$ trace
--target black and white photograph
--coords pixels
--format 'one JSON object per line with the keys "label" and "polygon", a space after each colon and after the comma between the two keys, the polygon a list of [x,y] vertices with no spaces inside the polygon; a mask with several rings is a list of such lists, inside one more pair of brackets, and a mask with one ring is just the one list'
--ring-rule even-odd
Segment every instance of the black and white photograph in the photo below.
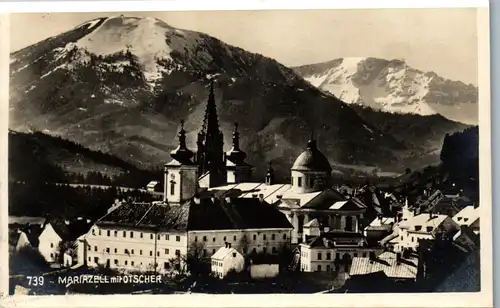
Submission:
{"label": "black and white photograph", "polygon": [[268,294],[477,293],[491,290],[481,277],[491,269],[491,243],[491,196],[483,192],[491,180],[479,165],[489,163],[489,135],[483,136],[481,105],[490,101],[480,99],[480,69],[479,8],[158,11],[13,13],[9,15],[8,160],[8,253],[9,295],[169,295],[180,294],[247,295]]}

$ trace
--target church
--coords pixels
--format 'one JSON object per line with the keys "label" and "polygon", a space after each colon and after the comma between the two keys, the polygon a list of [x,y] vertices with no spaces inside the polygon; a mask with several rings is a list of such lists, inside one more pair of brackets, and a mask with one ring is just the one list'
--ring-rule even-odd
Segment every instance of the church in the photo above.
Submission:
{"label": "church", "polygon": [[311,137],[306,148],[297,158],[291,169],[291,184],[274,184],[274,171],[270,165],[263,183],[249,182],[252,174],[252,166],[245,162],[246,154],[239,146],[238,124],[235,124],[231,149],[224,154],[223,147],[223,135],[219,127],[213,86],[212,82],[207,104],[204,120],[197,139],[197,150],[196,155],[186,147],[186,133],[181,122],[178,147],[171,154],[173,160],[165,165],[165,189],[164,202],[173,203],[182,203],[201,191],[218,196],[232,196],[238,198],[260,198],[273,205],[282,212],[293,226],[291,244],[298,244],[305,240],[303,226],[314,219],[320,223],[322,232],[335,231],[343,231],[361,233],[360,223],[367,208],[358,198],[347,199],[332,187],[331,179],[332,169],[328,160],[318,148],[315,140]]}

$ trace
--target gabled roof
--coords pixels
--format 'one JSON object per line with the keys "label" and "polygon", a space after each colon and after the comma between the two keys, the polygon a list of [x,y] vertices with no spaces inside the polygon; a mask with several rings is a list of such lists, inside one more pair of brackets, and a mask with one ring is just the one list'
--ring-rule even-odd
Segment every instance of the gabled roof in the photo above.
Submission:
{"label": "gabled roof", "polygon": [[56,234],[64,241],[72,241],[76,240],[80,236],[88,232],[92,225],[85,222],[87,221],[76,221],[67,223],[62,220],[57,219],[55,220],[51,220],[46,223],[45,229],[50,224]]}
{"label": "gabled roof", "polygon": [[422,232],[430,233],[432,231],[427,231],[427,227],[432,227],[432,230],[440,226],[443,222],[448,216],[446,215],[439,215],[427,213],[423,213],[400,223],[399,226],[402,229],[407,229],[410,231],[419,231],[414,228],[420,226]]}
{"label": "gabled roof", "polygon": [[317,228],[321,227],[321,225],[317,219],[318,218],[315,218],[302,226],[305,228],[317,227]]}
{"label": "gabled roof", "polygon": [[238,255],[242,255],[234,248],[220,247],[216,252],[216,253],[211,256],[211,259],[222,260],[227,259],[225,258],[231,257],[233,253],[236,253]]}
{"label": "gabled roof", "polygon": [[453,219],[457,224],[461,225],[470,226],[481,217],[480,216],[479,208],[475,208],[474,206],[467,206],[454,216]]}
{"label": "gabled roof", "polygon": [[349,274],[351,276],[369,275],[374,273],[383,272],[388,278],[401,279],[416,279],[418,270],[418,260],[416,257],[412,256],[408,258],[401,258],[399,262],[398,262],[396,254],[392,252],[384,252],[373,260],[368,257],[357,257],[353,258],[351,268]]}

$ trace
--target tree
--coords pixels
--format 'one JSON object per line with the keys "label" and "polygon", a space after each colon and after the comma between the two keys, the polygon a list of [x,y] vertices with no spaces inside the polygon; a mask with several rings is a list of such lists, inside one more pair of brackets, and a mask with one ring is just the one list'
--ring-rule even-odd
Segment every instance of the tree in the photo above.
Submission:
{"label": "tree", "polygon": [[249,249],[250,241],[249,241],[246,233],[245,232],[240,240],[239,245],[241,248],[241,252],[242,250],[243,254],[247,254]]}

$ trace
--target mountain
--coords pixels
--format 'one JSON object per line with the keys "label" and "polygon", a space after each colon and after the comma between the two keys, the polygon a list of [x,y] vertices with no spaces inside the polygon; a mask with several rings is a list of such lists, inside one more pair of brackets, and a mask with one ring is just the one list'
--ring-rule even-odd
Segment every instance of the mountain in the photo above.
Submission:
{"label": "mountain", "polygon": [[109,185],[112,181],[117,185],[132,187],[143,187],[152,179],[161,180],[162,171],[142,170],[131,164],[109,154],[90,150],[74,142],[45,134],[41,132],[27,133],[9,131],[8,137],[9,147],[8,151],[9,169],[9,181],[20,183],[59,183],[68,182],[73,183],[102,184]]}
{"label": "mountain", "polygon": [[[158,19],[119,16],[98,18],[11,54],[10,78],[10,129],[17,131],[28,131],[36,130],[75,141],[93,150],[109,153],[142,168],[157,168],[169,159],[169,153],[177,144],[176,136],[181,118],[186,121],[185,128],[188,132],[188,146],[195,150],[195,140],[203,119],[210,80],[216,78],[215,95],[221,128],[224,134],[224,150],[230,150],[233,122],[238,122],[242,148],[249,154],[248,162],[256,166],[255,174],[263,179],[268,161],[272,160],[279,177],[287,177],[292,163],[304,148],[313,129],[320,148],[334,165],[367,165],[394,170],[403,170],[406,157],[437,161],[440,154],[421,145],[415,146],[394,135],[384,132],[366,120],[348,104],[314,87],[290,69],[269,58],[231,46],[203,33],[177,29]],[[444,136],[431,133],[427,138],[441,145]],[[449,132],[461,130],[462,125],[450,126]],[[423,155],[414,156],[415,150]]]}
{"label": "mountain", "polygon": [[330,93],[349,104],[358,104],[390,112],[419,114],[424,115],[440,114],[449,119],[473,125],[478,125],[478,88],[472,84],[467,85],[459,81],[453,81],[443,78],[432,72],[424,72],[411,67],[403,60],[387,60],[375,58],[342,58],[327,62],[302,66],[293,68],[297,73],[312,84],[320,89]]}

